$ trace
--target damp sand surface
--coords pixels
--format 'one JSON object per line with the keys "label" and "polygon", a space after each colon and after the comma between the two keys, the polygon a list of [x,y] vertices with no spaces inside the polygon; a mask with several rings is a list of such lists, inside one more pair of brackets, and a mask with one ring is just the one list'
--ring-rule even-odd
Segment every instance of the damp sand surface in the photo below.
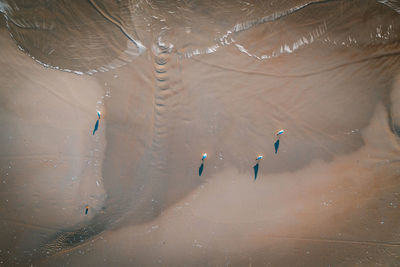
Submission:
{"label": "damp sand surface", "polygon": [[[398,224],[399,186],[399,49],[396,43],[396,12],[383,5],[374,5],[373,1],[361,9],[354,5],[340,5],[330,2],[327,7],[314,5],[285,19],[263,24],[232,34],[236,42],[214,52],[191,56],[172,37],[161,42],[145,37],[143,42],[149,49],[112,69],[89,76],[63,72],[39,64],[18,48],[4,26],[0,35],[1,125],[1,191],[2,223],[0,260],[6,265],[29,264],[44,266],[74,265],[164,266],[235,266],[394,265],[399,262],[400,234]],[[110,58],[126,53],[124,36],[111,30],[115,25],[102,22],[117,40]],[[345,10],[338,25],[329,15],[325,20],[316,13]],[[49,58],[48,63],[67,66],[75,63],[58,56]],[[81,55],[76,58],[84,72],[95,68]],[[359,22],[369,7],[381,16],[370,16],[367,23]],[[256,182],[253,171],[257,155],[263,155]],[[279,152],[275,155],[276,132],[281,129],[287,131],[280,138]],[[293,52],[289,51],[299,39],[310,43]],[[207,153],[202,176],[198,175],[202,153]],[[101,112],[99,130],[92,134],[97,117],[97,111]],[[357,37],[358,45],[351,41],[361,24],[365,26]],[[275,50],[283,53],[270,58],[261,56],[273,54]],[[309,32],[320,39],[311,43]],[[144,36],[144,29],[137,28],[137,36]],[[108,35],[99,29],[100,39]],[[276,28],[285,34],[278,38]],[[101,58],[96,67],[109,59]],[[93,21],[103,21],[94,14]],[[230,30],[231,25],[217,25]]]}

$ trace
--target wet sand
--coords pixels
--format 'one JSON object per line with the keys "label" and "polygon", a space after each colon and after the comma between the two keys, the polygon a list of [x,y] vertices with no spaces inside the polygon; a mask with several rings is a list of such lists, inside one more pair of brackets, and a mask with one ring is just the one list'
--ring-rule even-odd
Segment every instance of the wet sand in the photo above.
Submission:
{"label": "wet sand", "polygon": [[137,265],[154,266],[158,265],[175,266],[196,265],[273,266],[336,265],[344,266],[355,265],[394,265],[398,263],[400,246],[397,208],[400,203],[398,188],[398,142],[384,122],[387,118],[384,108],[379,105],[369,126],[360,133],[367,144],[357,151],[335,159],[329,163],[317,160],[300,171],[269,175],[264,174],[255,184],[250,174],[244,175],[231,166],[210,176],[208,181],[179,202],[169,208],[156,219],[148,223],[123,227],[92,239],[88,244],[58,254],[44,262],[49,266],[64,264],[76,265],[93,264],[98,265],[115,264],[124,266]]}
{"label": "wet sand", "polygon": [[[194,42],[184,46],[188,36],[173,45],[167,42],[182,35],[179,29],[157,41],[139,26],[135,32],[149,49],[111,68],[109,62],[126,57],[130,46],[118,27],[97,15],[77,15],[82,23],[69,33],[88,27],[84,32],[90,31],[89,16],[102,25],[94,32],[102,37],[92,44],[99,49],[112,49],[113,53],[94,61],[87,60],[103,52],[93,49],[89,57],[77,44],[82,41],[78,34],[64,51],[49,57],[47,63],[39,41],[36,53],[43,56],[41,62],[73,70],[73,60],[78,60],[77,71],[104,70],[91,76],[64,72],[42,66],[19,49],[2,22],[0,36],[0,95],[0,148],[1,202],[0,261],[4,265],[65,266],[206,266],[369,266],[376,265],[395,266],[399,264],[400,236],[398,207],[400,203],[399,80],[398,14],[385,6],[371,1],[360,9],[355,1],[348,5],[334,1],[323,5],[313,5],[280,20],[257,24],[250,29],[231,33],[237,45],[227,45],[212,53],[187,57]],[[285,52],[267,59],[260,59],[286,43],[311,36],[318,39],[293,52]],[[252,168],[258,155],[263,155],[256,182]],[[278,154],[274,152],[275,132],[283,128]],[[334,16],[319,15],[342,10],[347,11],[336,21]],[[208,154],[202,175],[197,175],[204,152]],[[99,130],[92,134],[97,117],[96,111],[101,111]],[[77,50],[74,58],[63,61],[62,56]],[[113,33],[114,41],[103,40],[108,31]],[[359,40],[337,45],[349,36]],[[216,20],[219,24],[213,30],[231,28]],[[29,37],[24,50],[35,44]],[[377,27],[388,31],[375,36]],[[133,30],[128,21],[124,21],[127,30]],[[196,30],[201,32],[208,26],[204,24]],[[25,29],[21,36],[30,35],[29,30]],[[202,35],[194,30],[189,35]],[[18,28],[11,28],[12,33],[18,32]],[[57,44],[49,43],[49,50]]]}
{"label": "wet sand", "polygon": [[[68,229],[76,229],[80,223],[87,222],[95,211],[99,211],[105,198],[105,192],[101,174],[102,160],[106,144],[104,134],[106,124],[103,119],[96,137],[90,134],[96,120],[96,106],[98,100],[102,100],[103,88],[93,78],[80,76],[49,69],[43,67],[18,50],[6,31],[1,29],[1,82],[1,164],[2,238],[1,249],[4,257],[9,257],[8,252],[23,257],[22,251],[40,247],[46,236]],[[89,216],[84,217],[83,212],[85,204],[90,205],[92,211]]]}

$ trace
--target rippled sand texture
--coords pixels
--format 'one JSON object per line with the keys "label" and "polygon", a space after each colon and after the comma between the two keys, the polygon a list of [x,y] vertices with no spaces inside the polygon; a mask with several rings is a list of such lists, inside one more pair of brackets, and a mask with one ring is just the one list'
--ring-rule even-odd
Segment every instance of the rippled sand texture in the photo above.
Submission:
{"label": "rippled sand texture", "polygon": [[[46,266],[266,266],[345,266],[398,265],[400,261],[400,183],[400,103],[400,23],[399,4],[395,1],[142,1],[73,0],[69,1],[0,1],[0,211],[0,264]],[[280,140],[279,152],[275,155],[276,130],[286,129]],[[257,155],[263,155],[256,182],[253,171]],[[202,153],[208,154],[202,175],[198,176]],[[98,132],[92,134],[98,111],[102,112]]]}

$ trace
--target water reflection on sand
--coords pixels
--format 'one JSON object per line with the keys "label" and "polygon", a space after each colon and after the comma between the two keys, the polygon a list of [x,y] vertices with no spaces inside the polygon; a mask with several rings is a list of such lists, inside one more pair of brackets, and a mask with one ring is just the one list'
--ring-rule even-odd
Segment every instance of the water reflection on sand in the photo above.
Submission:
{"label": "water reflection on sand", "polygon": [[[179,1],[175,3],[167,1],[93,1],[45,2],[7,1],[8,5],[1,2],[0,64],[1,68],[0,130],[0,200],[5,211],[1,216],[0,260],[7,265],[23,264],[88,266],[123,265],[153,266],[224,265],[244,266],[343,265],[393,265],[399,261],[399,160],[399,19],[392,2],[383,4],[372,1]],[[281,128],[286,130],[282,138],[275,135]],[[253,160],[259,155],[263,155],[262,162]],[[207,160],[200,158],[206,151]]]}

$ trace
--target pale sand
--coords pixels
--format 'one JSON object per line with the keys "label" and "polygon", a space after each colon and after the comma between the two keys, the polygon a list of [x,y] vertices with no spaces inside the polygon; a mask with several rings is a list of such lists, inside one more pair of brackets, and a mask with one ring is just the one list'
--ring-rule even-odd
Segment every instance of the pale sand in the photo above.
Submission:
{"label": "pale sand", "polygon": [[[103,109],[96,101],[103,100],[104,90],[93,77],[75,75],[45,68],[36,63],[22,52],[18,50],[6,31],[2,28],[0,42],[1,50],[0,62],[1,70],[0,125],[1,145],[0,152],[2,225],[1,240],[11,240],[0,244],[3,252],[10,251],[19,255],[24,250],[38,247],[43,241],[41,235],[46,236],[64,229],[75,229],[89,220],[102,207],[105,195],[101,172],[106,143],[104,134],[106,127],[105,119],[101,120],[99,129],[95,136],[90,135],[97,118],[96,108]],[[86,204],[90,205],[91,213],[85,217],[83,213]],[[11,247],[9,242],[14,242]]]}
{"label": "pale sand", "polygon": [[364,265],[394,265],[399,262],[400,242],[399,214],[396,207],[400,204],[398,174],[399,143],[389,130],[385,122],[387,116],[383,107],[379,104],[370,125],[360,133],[367,145],[355,152],[339,157],[328,163],[317,160],[298,172],[288,172],[272,175],[261,174],[260,180],[255,183],[250,176],[239,173],[232,167],[216,172],[206,183],[167,210],[158,218],[146,224],[126,227],[99,235],[86,244],[59,254],[46,261],[46,266],[69,264],[73,266],[92,265],[154,266],[200,266],[213,265],[255,266]]}

